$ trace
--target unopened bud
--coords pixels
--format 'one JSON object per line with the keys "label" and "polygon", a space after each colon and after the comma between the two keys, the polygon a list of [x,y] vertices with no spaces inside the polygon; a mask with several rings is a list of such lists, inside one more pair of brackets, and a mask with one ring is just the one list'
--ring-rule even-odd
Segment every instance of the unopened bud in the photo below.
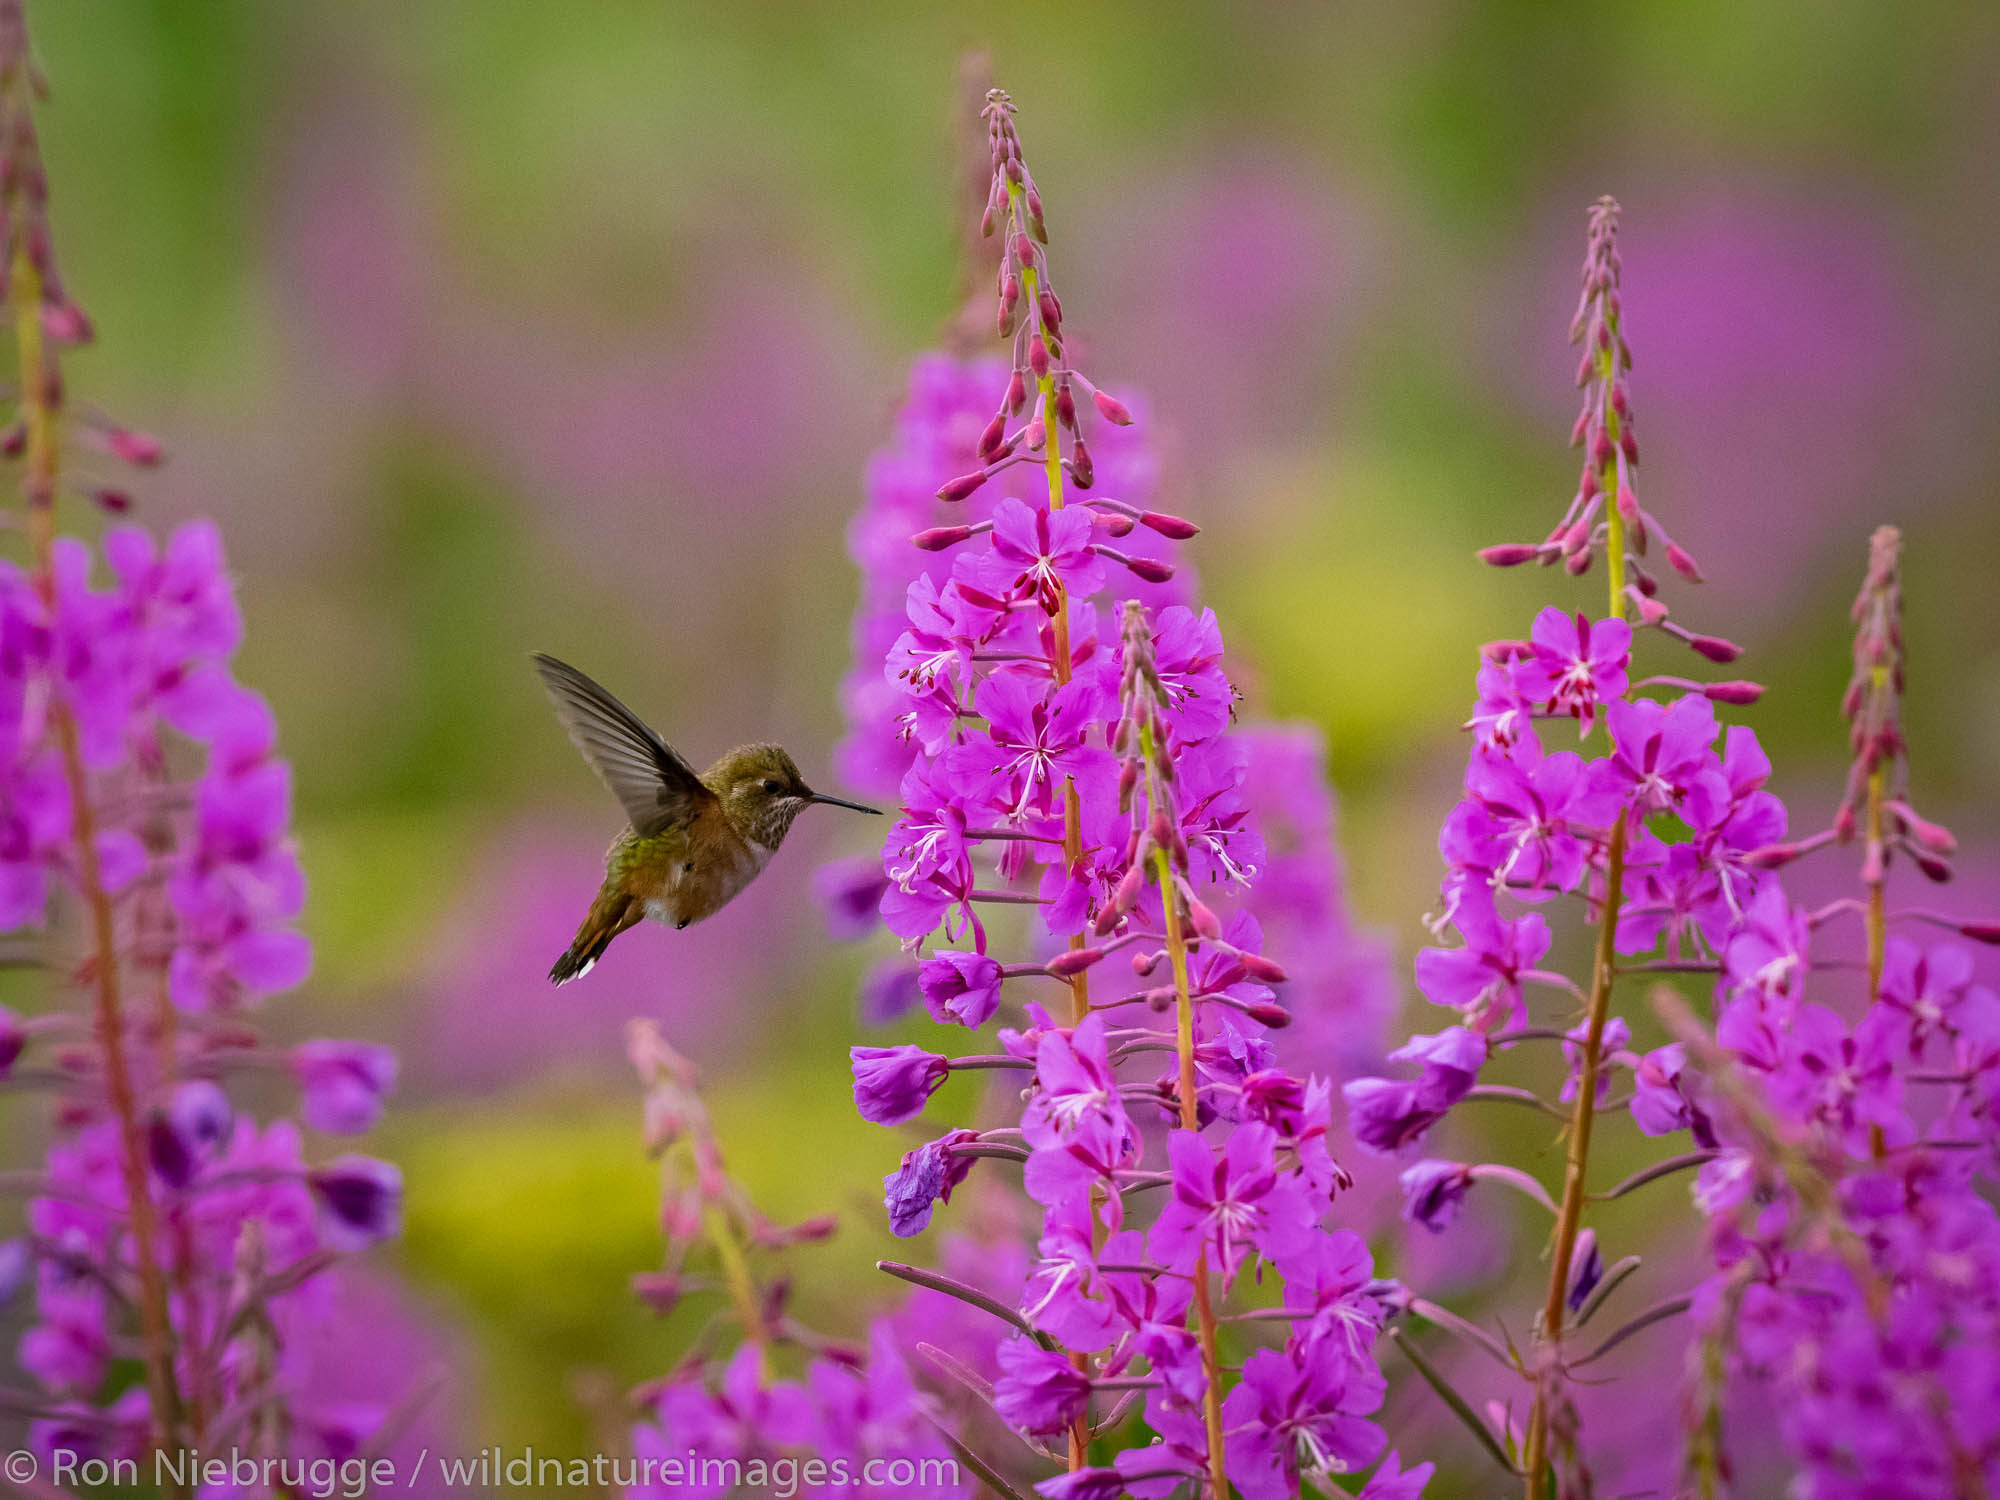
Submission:
{"label": "unopened bud", "polygon": [[1059,424],[1072,431],[1077,431],[1075,400],[1069,384],[1066,380],[1057,394],[1057,415]]}
{"label": "unopened bud", "polygon": [[1704,696],[1712,701],[1736,705],[1747,705],[1757,702],[1762,696],[1764,689],[1762,685],[1744,680],[1733,680],[1706,684],[1703,689]]}
{"label": "unopened bud", "polygon": [[959,525],[930,528],[918,533],[912,537],[913,544],[920,549],[930,551],[941,551],[968,539],[972,533],[968,526]]}
{"label": "unopened bud", "polygon": [[1039,333],[1030,338],[1029,349],[1029,367],[1032,374],[1039,379],[1046,376],[1050,368],[1050,363],[1047,345]]}
{"label": "unopened bud", "polygon": [[1191,925],[1204,938],[1220,938],[1222,931],[1222,924],[1212,909],[1200,901],[1190,897],[1186,903]]}
{"label": "unopened bud", "polygon": [[1534,559],[1540,550],[1537,546],[1526,544],[1498,544],[1481,549],[1477,555],[1482,561],[1497,567],[1514,567]]}
{"label": "unopened bud", "polygon": [[1760,847],[1744,856],[1744,863],[1751,868],[1763,870],[1778,869],[1800,857],[1803,851],[1796,843],[1780,843]]}
{"label": "unopened bud", "polygon": [[1019,370],[1012,372],[1006,394],[1005,404],[1007,412],[1011,415],[1018,415],[1026,406],[1027,396],[1026,385]]}
{"label": "unopened bud", "polygon": [[1094,516],[1093,525],[1112,538],[1120,538],[1130,533],[1134,528],[1135,524],[1131,518],[1116,512],[1099,512]]}
{"label": "unopened bud", "polygon": [[2000,944],[2000,922],[1992,921],[1974,921],[1961,924],[1958,928],[1959,933],[1969,939],[1987,944]]}
{"label": "unopened bud", "polygon": [[1946,861],[1921,850],[1912,848],[1911,858],[1925,878],[1937,884],[1949,883],[1953,878],[1954,873],[1951,865]]}
{"label": "unopened bud", "polygon": [[1920,817],[1905,804],[1896,807],[1896,813],[1911,836],[1926,850],[1940,856],[1950,856],[1957,851],[1957,842],[1954,835],[1943,826]]}
{"label": "unopened bud", "polygon": [[990,460],[996,456],[1001,448],[1005,433],[1006,418],[1004,413],[996,413],[981,434],[976,453],[981,459]]}
{"label": "unopened bud", "polygon": [[1140,523],[1160,534],[1173,540],[1188,540],[1200,533],[1200,528],[1192,522],[1178,516],[1147,510],[1139,518]]}
{"label": "unopened bud", "polygon": [[1240,951],[1236,956],[1244,971],[1253,979],[1262,983],[1275,984],[1288,982],[1288,975],[1281,965],[1261,954]]}
{"label": "unopened bud", "polygon": [[1174,576],[1175,570],[1172,564],[1159,559],[1144,557],[1129,557],[1125,563],[1129,570],[1143,581],[1154,583],[1165,583]]}
{"label": "unopened bud", "polygon": [[1037,292],[1037,308],[1043,327],[1053,336],[1059,332],[1061,320],[1060,304],[1054,294],[1044,287]]}
{"label": "unopened bud", "polygon": [[114,429],[107,436],[107,441],[113,454],[123,461],[138,467],[152,467],[157,465],[163,457],[163,448],[156,439],[144,433],[122,429]]}
{"label": "unopened bud", "polygon": [[1072,478],[1078,489],[1087,490],[1094,484],[1094,464],[1083,438],[1079,437],[1073,442],[1070,468]]}
{"label": "unopened bud", "polygon": [[951,479],[937,491],[937,498],[942,501],[955,502],[964,500],[983,486],[987,478],[985,471],[975,471]]}
{"label": "unopened bud", "polygon": [[1067,979],[1090,968],[1106,956],[1104,950],[1091,948],[1068,949],[1050,959],[1044,968],[1051,976],[1061,979]]}
{"label": "unopened bud", "polygon": [[1586,549],[1572,554],[1567,557],[1564,564],[1566,572],[1573,576],[1580,576],[1587,572],[1591,564],[1593,553]]}
{"label": "unopened bud", "polygon": [[85,344],[92,340],[94,333],[90,320],[80,307],[68,302],[43,305],[41,312],[43,325],[51,339],[64,344],[73,345]]}
{"label": "unopened bud", "polygon": [[1249,1018],[1271,1029],[1283,1029],[1291,1024],[1292,1016],[1285,1007],[1273,1001],[1253,1003],[1244,1009]]}
{"label": "unopened bud", "polygon": [[1692,582],[1698,583],[1703,581],[1701,572],[1690,554],[1674,542],[1666,547],[1666,555],[1670,565],[1685,578]]}
{"label": "unopened bud", "polygon": [[1656,625],[1668,617],[1669,609],[1664,603],[1653,597],[1641,596],[1635,603],[1642,621],[1648,625]]}
{"label": "unopened bud", "polygon": [[1097,409],[1107,422],[1120,426],[1132,425],[1133,420],[1132,414],[1125,404],[1101,390],[1093,390],[1092,397]]}
{"label": "unopened bud", "polygon": [[1741,648],[1728,640],[1712,636],[1696,635],[1689,638],[1687,644],[1700,655],[1719,664],[1726,664],[1735,660],[1741,655]]}

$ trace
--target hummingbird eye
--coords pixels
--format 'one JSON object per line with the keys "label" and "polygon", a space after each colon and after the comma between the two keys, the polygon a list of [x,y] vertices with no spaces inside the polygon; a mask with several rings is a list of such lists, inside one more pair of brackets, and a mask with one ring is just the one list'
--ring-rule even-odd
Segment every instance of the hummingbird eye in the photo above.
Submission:
{"label": "hummingbird eye", "polygon": [[781,783],[777,780],[768,778],[762,781],[762,788],[766,793],[777,794],[783,790]]}

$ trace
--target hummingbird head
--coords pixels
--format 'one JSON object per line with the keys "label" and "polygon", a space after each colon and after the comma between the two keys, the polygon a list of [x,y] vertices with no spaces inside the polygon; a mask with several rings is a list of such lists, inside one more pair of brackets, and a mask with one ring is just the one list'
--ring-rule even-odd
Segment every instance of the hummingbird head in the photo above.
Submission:
{"label": "hummingbird head", "polygon": [[815,793],[805,782],[787,751],[774,744],[751,744],[727,753],[702,779],[717,794],[732,825],[756,843],[772,850],[779,846],[797,815],[808,805],[822,803],[872,814],[879,810],[839,798]]}

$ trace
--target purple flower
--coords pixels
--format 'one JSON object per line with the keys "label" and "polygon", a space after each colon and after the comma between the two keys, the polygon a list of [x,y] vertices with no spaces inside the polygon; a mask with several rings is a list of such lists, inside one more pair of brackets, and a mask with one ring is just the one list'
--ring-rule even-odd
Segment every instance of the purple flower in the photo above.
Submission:
{"label": "purple flower", "polygon": [[993,1389],[993,1407],[1009,1425],[1031,1433],[1060,1432],[1087,1408],[1092,1383],[1062,1352],[1046,1349],[1028,1339],[1015,1339],[1000,1346],[999,1359],[1003,1372]]}
{"label": "purple flower", "polygon": [[1226,1287],[1253,1248],[1274,1260],[1296,1252],[1315,1232],[1325,1204],[1315,1203],[1297,1177],[1278,1170],[1275,1161],[1277,1136],[1267,1125],[1242,1124],[1230,1135],[1219,1158],[1200,1136],[1187,1130],[1171,1132],[1168,1143],[1172,1174],[1172,1196],[1152,1228],[1148,1245],[1154,1257],[1178,1270],[1189,1271],[1204,1253]]}
{"label": "purple flower", "polygon": [[1456,1218],[1473,1184],[1471,1169],[1465,1164],[1426,1158],[1405,1169],[1399,1179],[1404,1195],[1403,1217],[1406,1221],[1421,1225],[1435,1234],[1441,1234]]}
{"label": "purple flower", "polygon": [[1626,690],[1632,628],[1623,620],[1608,618],[1593,624],[1586,615],[1548,607],[1537,616],[1531,634],[1533,653],[1522,681],[1528,697],[1550,699],[1554,711],[1577,717],[1581,732],[1588,733],[1599,707],[1621,699]]}
{"label": "purple flower", "polygon": [[1713,1129],[1707,1115],[1690,1094],[1684,1047],[1676,1042],[1657,1048],[1637,1059],[1633,1066],[1634,1093],[1628,1109],[1634,1123],[1643,1134],[1658,1137],[1686,1128],[1693,1131],[1697,1144],[1707,1147],[1716,1144]]}
{"label": "purple flower", "polygon": [[1423,1071],[1416,1080],[1358,1079],[1343,1085],[1353,1134],[1365,1146],[1381,1153],[1394,1153],[1416,1142],[1472,1088],[1488,1051],[1482,1037],[1461,1027],[1452,1027],[1432,1036],[1419,1036],[1389,1055],[1391,1060],[1420,1062]]}
{"label": "purple flower", "polygon": [[1900,1144],[1910,1129],[1900,1110],[1902,1079],[1895,1069],[1895,1057],[1901,1031],[1901,1018],[1886,1008],[1871,1009],[1851,1032],[1838,1016],[1824,1007],[1806,1004],[1793,1016],[1787,1052],[1771,1081],[1774,1097],[1796,1114],[1818,1116],[1858,1157],[1870,1154],[1870,1129],[1882,1131],[1892,1144]]}
{"label": "purple flower", "polygon": [[1092,544],[1094,528],[1089,512],[1073,508],[1052,512],[1011,497],[1001,501],[994,511],[991,558],[985,581],[996,592],[1037,597],[1048,612],[1054,611],[1062,594],[1085,599],[1104,585],[1105,569]]}
{"label": "purple flower", "polygon": [[975,1031],[985,1024],[999,1005],[1003,966],[982,953],[953,949],[938,949],[918,966],[918,982],[926,1005],[934,1019],[941,1024],[957,1023]]}
{"label": "purple flower", "polygon": [[[1606,1021],[1600,1038],[1599,1065],[1596,1076],[1595,1100],[1601,1103],[1610,1084],[1613,1071],[1612,1058],[1630,1042],[1630,1027],[1623,1018],[1614,1016]],[[1584,1021],[1566,1032],[1562,1046],[1567,1072],[1559,1096],[1565,1103],[1575,1098],[1579,1088],[1588,1023]]]}
{"label": "purple flower", "polygon": [[1962,947],[1942,943],[1925,952],[1903,938],[1890,937],[1886,944],[1880,988],[1880,1001],[1903,1014],[1909,1055],[1913,1060],[1921,1057],[1928,1039],[1953,1025],[1958,1011],[1973,988],[1974,968],[1971,956]]}
{"label": "purple flower", "polygon": [[307,1181],[321,1209],[322,1228],[329,1245],[336,1249],[360,1250],[392,1237],[401,1230],[402,1182],[400,1171],[391,1163],[349,1154],[307,1174]]}
{"label": "purple flower", "polygon": [[898,1169],[885,1177],[885,1203],[892,1232],[902,1238],[920,1234],[929,1223],[936,1202],[949,1202],[952,1190],[969,1175],[975,1158],[953,1154],[951,1147],[978,1139],[977,1131],[955,1129],[906,1153]]}
{"label": "purple flower", "polygon": [[1587,777],[1582,759],[1570,751],[1543,756],[1538,738],[1526,731],[1508,747],[1486,744],[1475,747],[1465,778],[1466,796],[1448,819],[1440,839],[1441,851],[1449,866],[1482,874],[1492,886],[1509,886],[1526,895],[1550,887],[1573,890],[1583,873],[1585,845],[1571,827],[1572,819],[1589,823],[1597,810],[1587,797]]}
{"label": "purple flower", "polygon": [[1030,1147],[1064,1149],[1078,1141],[1101,1154],[1122,1147],[1133,1131],[1119,1098],[1117,1079],[1109,1059],[1102,1015],[1092,1014],[1070,1031],[1050,1030],[1043,1033],[1036,1046],[1035,1090],[1022,1114],[1022,1134]]}
{"label": "purple flower", "polygon": [[1534,912],[1509,921],[1498,916],[1489,892],[1477,885],[1459,884],[1450,919],[1467,942],[1461,948],[1423,948],[1416,960],[1417,986],[1432,1003],[1460,1009],[1471,1027],[1485,1031],[1510,1019],[1524,1022],[1526,1013],[1521,994],[1521,973],[1537,964],[1551,942],[1547,921]]}
{"label": "purple flower", "polygon": [[1809,966],[1810,926],[1804,914],[1793,911],[1781,888],[1774,881],[1761,890],[1735,933],[1730,937],[1723,956],[1727,978],[1757,996],[1779,1016],[1787,1015],[1796,1004]]}
{"label": "purple flower", "polygon": [[1642,813],[1663,810],[1675,811],[1692,823],[1706,824],[1715,820],[1729,805],[1729,787],[1713,748],[1718,729],[1711,704],[1703,697],[1689,694],[1666,706],[1648,698],[1611,704],[1606,714],[1614,754],[1592,765],[1592,790],[1633,805]]}
{"label": "purple flower", "polygon": [[150,1164],[163,1183],[175,1189],[186,1187],[203,1164],[216,1155],[230,1137],[233,1116],[229,1101],[218,1086],[209,1080],[196,1080],[178,1086],[165,1109],[156,1113],[149,1123],[147,1139]]}
{"label": "purple flower", "polygon": [[910,1045],[891,1047],[854,1046],[850,1048],[855,1104],[862,1117],[882,1125],[899,1125],[921,1114],[931,1094],[945,1081],[951,1069],[947,1058]]}
{"label": "purple flower", "polygon": [[394,1089],[398,1072],[396,1053],[385,1046],[356,1042],[318,1040],[303,1044],[292,1053],[292,1066],[303,1090],[302,1113],[307,1124],[317,1130],[341,1134],[359,1134],[371,1129],[381,1116],[385,1097]]}
{"label": "purple flower", "polygon": [[1244,1362],[1242,1383],[1225,1399],[1224,1414],[1229,1473],[1247,1500],[1285,1500],[1299,1494],[1302,1476],[1323,1488],[1331,1475],[1350,1471],[1372,1460],[1385,1446],[1382,1430],[1363,1416],[1380,1407],[1385,1383],[1372,1365],[1361,1365],[1331,1341],[1318,1341],[1295,1353],[1260,1348]]}
{"label": "purple flower", "polygon": [[1056,809],[1065,777],[1086,781],[1108,773],[1111,758],[1103,748],[1085,743],[1102,714],[1103,698],[1095,680],[1079,677],[1047,694],[1046,685],[1022,674],[1010,673],[986,677],[975,694],[975,707],[988,722],[988,735],[972,737],[954,751],[947,763],[982,795],[999,797],[1014,817]]}
{"label": "purple flower", "polygon": [[1407,1470],[1400,1469],[1399,1453],[1393,1449],[1357,1495],[1357,1500],[1418,1500],[1435,1467],[1434,1463],[1426,1462]]}

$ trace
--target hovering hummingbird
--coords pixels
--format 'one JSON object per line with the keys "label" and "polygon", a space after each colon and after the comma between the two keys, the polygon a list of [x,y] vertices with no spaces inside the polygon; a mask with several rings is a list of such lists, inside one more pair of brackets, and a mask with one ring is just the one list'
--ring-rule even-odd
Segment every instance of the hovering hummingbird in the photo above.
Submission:
{"label": "hovering hummingbird", "polygon": [[643,917],[679,929],[706,918],[725,906],[756,877],[780,845],[800,810],[816,802],[874,814],[879,810],[810,790],[787,751],[775,744],[755,743],[731,750],[700,774],[653,730],[593,679],[558,659],[536,652],[533,663],[571,740],[621,803],[630,822],[609,847],[605,880],[569,948],[555,963],[548,976],[558,986],[589,971],[616,937]]}

